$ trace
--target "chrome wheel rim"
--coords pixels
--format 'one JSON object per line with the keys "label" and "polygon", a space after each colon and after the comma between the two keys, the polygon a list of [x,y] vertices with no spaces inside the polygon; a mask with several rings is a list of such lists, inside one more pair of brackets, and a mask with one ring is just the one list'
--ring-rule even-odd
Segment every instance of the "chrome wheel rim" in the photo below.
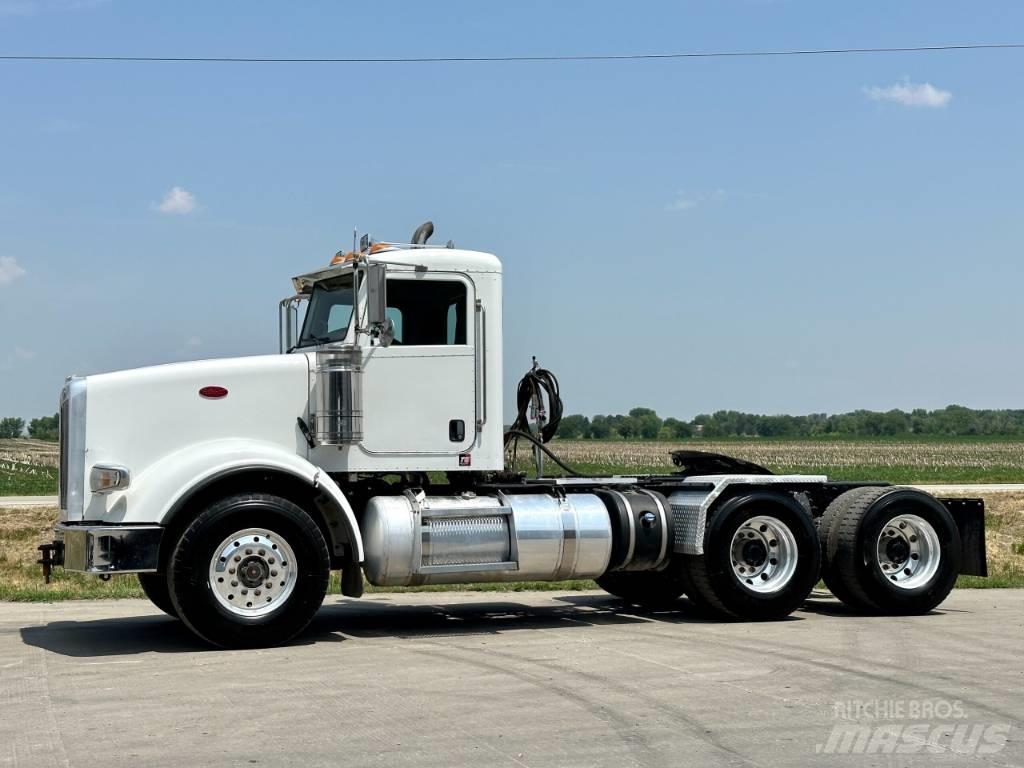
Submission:
{"label": "chrome wheel rim", "polygon": [[745,589],[760,594],[773,594],[785,588],[795,575],[798,559],[798,550],[796,540],[790,528],[779,519],[771,516],[762,515],[750,518],[739,527],[733,536],[730,549],[733,572],[739,582]]}
{"label": "chrome wheel rim", "polygon": [[297,581],[297,566],[293,549],[283,537],[266,529],[245,529],[225,538],[214,551],[209,568],[209,581],[214,595],[219,605],[233,615],[248,618],[257,618],[274,612],[283,607],[293,592]]}
{"label": "chrome wheel rim", "polygon": [[901,514],[889,520],[882,528],[877,540],[875,549],[877,563],[883,575],[899,589],[915,589],[928,583],[938,571],[941,560],[941,548],[938,535],[933,526],[921,517],[911,514]]}

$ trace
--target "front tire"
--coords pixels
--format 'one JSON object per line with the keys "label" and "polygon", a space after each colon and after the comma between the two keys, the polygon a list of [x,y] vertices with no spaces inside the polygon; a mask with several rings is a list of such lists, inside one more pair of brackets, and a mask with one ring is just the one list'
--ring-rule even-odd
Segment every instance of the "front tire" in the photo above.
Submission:
{"label": "front tire", "polygon": [[147,598],[159,609],[175,619],[179,618],[171,599],[166,575],[154,573],[137,573],[140,585]]}
{"label": "front tire", "polygon": [[267,494],[243,493],[217,501],[201,513],[182,534],[172,555],[167,579],[174,609],[191,630],[212,645],[230,648],[275,646],[290,641],[307,626],[326,595],[330,565],[328,548],[321,530],[306,511],[286,499]]}
{"label": "front tire", "polygon": [[818,578],[821,556],[815,528],[806,511],[791,497],[769,493],[754,493],[727,500],[709,521],[705,532],[704,555],[686,558],[694,591],[691,596],[721,617],[745,620],[776,620],[788,616],[806,600]]}

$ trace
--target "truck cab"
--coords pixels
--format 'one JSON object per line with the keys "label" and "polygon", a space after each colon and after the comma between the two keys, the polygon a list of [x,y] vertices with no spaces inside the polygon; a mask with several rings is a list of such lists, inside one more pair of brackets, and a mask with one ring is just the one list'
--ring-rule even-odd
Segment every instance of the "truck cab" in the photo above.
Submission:
{"label": "truck cab", "polygon": [[281,351],[308,356],[310,372],[309,425],[313,438],[308,457],[328,473],[495,470],[502,468],[501,264],[494,255],[451,248],[405,248],[377,243],[368,253],[340,257],[333,266],[293,278],[296,295],[281,302]]}

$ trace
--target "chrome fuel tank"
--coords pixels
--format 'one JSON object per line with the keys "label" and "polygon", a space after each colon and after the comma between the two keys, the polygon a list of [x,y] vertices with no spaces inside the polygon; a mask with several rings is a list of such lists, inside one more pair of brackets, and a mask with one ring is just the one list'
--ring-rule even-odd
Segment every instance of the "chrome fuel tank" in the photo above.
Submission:
{"label": "chrome fuel tank", "polygon": [[597,495],[573,492],[560,499],[546,494],[427,496],[408,493],[402,495],[374,497],[368,502],[361,525],[366,555],[364,570],[368,580],[377,586],[403,586],[435,583],[592,578],[601,575],[608,566],[612,545],[612,530],[608,511]]}

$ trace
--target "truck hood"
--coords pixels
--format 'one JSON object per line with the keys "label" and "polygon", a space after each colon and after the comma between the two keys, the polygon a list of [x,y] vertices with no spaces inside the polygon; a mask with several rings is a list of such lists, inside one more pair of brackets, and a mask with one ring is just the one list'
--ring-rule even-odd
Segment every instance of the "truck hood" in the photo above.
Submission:
{"label": "truck hood", "polygon": [[96,464],[123,466],[136,478],[167,455],[200,443],[228,438],[239,438],[271,444],[305,456],[308,450],[296,419],[308,419],[309,395],[309,360],[304,354],[231,358],[170,364],[100,374],[74,380],[80,396],[76,396],[67,417],[69,433],[62,442],[62,468],[70,480],[66,487],[79,490],[81,501],[61,483],[62,516],[66,519],[97,519],[120,491],[96,499],[89,489],[89,475]]}

